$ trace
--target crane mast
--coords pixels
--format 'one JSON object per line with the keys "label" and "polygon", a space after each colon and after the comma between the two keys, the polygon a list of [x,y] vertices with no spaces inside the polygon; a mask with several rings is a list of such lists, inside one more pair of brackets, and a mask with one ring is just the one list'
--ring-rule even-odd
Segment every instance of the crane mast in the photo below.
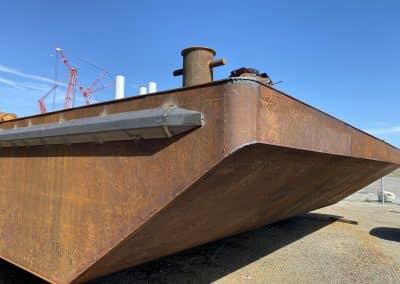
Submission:
{"label": "crane mast", "polygon": [[53,87],[41,97],[38,101],[38,105],[40,113],[42,113],[42,114],[47,112],[47,108],[46,108],[44,100],[59,86],[55,83]]}
{"label": "crane mast", "polygon": [[75,87],[77,83],[77,69],[73,67],[70,70],[70,75],[65,96],[64,103],[64,109],[72,108],[75,95]]}
{"label": "crane mast", "polygon": [[78,76],[78,68],[73,66],[70,62],[62,49],[58,47],[55,49],[56,55],[55,75],[53,87],[41,97],[38,101],[38,105],[40,113],[46,113],[47,109],[45,103],[45,99],[52,93],[54,94],[53,101],[53,110],[55,107],[55,91],[59,84],[57,81],[57,63],[60,58],[63,63],[68,71],[69,77],[64,98],[64,103],[63,108],[65,109],[72,108],[74,103],[75,93],[76,87],[82,95],[85,101],[85,105],[90,105],[90,96],[94,93],[101,91],[107,88],[112,86],[112,83],[108,83],[99,87],[98,84],[109,74],[106,70],[96,67],[100,72],[93,82],[87,87],[86,87],[79,81]]}
{"label": "crane mast", "polygon": [[102,69],[100,73],[97,77],[88,87],[84,87],[84,85],[78,80],[77,73],[77,68],[73,67],[70,63],[65,54],[61,48],[56,48],[56,52],[60,55],[62,61],[68,70],[69,72],[69,79],[65,96],[64,103],[64,109],[72,107],[75,94],[75,87],[77,86],[85,101],[86,105],[90,105],[90,95],[94,93],[105,89],[112,86],[112,82],[107,84],[96,88],[97,84],[103,79],[104,79],[108,72]]}

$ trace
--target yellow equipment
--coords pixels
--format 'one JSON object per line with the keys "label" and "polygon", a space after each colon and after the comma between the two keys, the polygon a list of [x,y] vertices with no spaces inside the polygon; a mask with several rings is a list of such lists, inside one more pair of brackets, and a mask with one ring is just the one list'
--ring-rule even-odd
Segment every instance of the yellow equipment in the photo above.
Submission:
{"label": "yellow equipment", "polygon": [[2,122],[12,120],[17,118],[17,115],[12,113],[8,113],[0,112],[0,122]]}

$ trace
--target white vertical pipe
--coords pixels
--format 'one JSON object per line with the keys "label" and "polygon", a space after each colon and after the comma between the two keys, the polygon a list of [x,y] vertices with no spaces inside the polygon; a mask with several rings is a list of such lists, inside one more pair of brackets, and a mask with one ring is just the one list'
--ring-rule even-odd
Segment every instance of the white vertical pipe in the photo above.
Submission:
{"label": "white vertical pipe", "polygon": [[141,87],[140,85],[139,91],[139,95],[146,95],[147,93],[147,87],[143,85]]}
{"label": "white vertical pipe", "polygon": [[125,97],[125,77],[121,75],[117,75],[115,79],[115,99],[121,99]]}
{"label": "white vertical pipe", "polygon": [[152,81],[151,80],[148,84],[148,93],[151,94],[149,93],[153,93],[157,92],[157,86],[156,82]]}

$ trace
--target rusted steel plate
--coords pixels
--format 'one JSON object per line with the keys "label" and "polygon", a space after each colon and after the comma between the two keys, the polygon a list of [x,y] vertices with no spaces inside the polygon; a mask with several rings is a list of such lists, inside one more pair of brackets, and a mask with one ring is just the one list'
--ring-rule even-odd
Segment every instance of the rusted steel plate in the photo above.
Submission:
{"label": "rusted steel plate", "polygon": [[142,227],[133,233],[77,279],[83,281],[124,268],[147,261],[227,236],[243,232],[326,205],[340,200],[340,192],[345,188],[352,191],[373,181],[372,175],[383,168],[386,174],[394,168],[393,164],[338,156],[262,144],[252,144],[237,151],[215,167],[203,178],[198,181],[152,218]]}
{"label": "rusted steel plate", "polygon": [[343,155],[351,155],[351,127],[344,123],[340,122],[317,110],[307,106],[283,94],[279,93],[272,89],[262,88],[259,100],[258,133],[258,139],[272,144],[314,151]]}
{"label": "rusted steel plate", "polygon": [[[245,79],[230,79],[211,84],[101,104],[1,123],[0,129],[4,129],[161,107],[171,105],[203,113],[204,120],[202,127],[169,139],[120,141],[101,144],[91,143],[21,147],[0,149],[0,220],[0,256],[52,282],[63,283],[85,280],[214,239],[245,230],[335,202],[397,167],[400,161],[400,150],[365,134],[338,120],[264,85]],[[169,239],[157,238],[158,232]],[[193,200],[198,203],[192,211]]]}
{"label": "rusted steel plate", "polygon": [[214,50],[206,47],[190,47],[182,50],[183,62],[183,68],[174,71],[173,74],[175,76],[183,75],[183,86],[188,87],[211,82],[213,81],[213,68],[226,64],[226,59],[213,60],[216,53]]}
{"label": "rusted steel plate", "polygon": [[[0,256],[17,264],[52,282],[70,282],[83,270],[118,243],[135,228],[141,225],[153,214],[169,203],[175,196],[203,174],[222,157],[223,149],[223,130],[212,125],[223,125],[223,119],[216,115],[223,112],[223,100],[219,100],[223,94],[223,86],[202,88],[200,93],[196,90],[146,97],[142,99],[120,101],[115,105],[101,105],[90,108],[52,114],[29,119],[33,124],[58,121],[60,117],[72,119],[91,116],[86,113],[102,113],[106,108],[109,113],[114,113],[159,107],[172,102],[181,106],[188,106],[201,112],[210,122],[210,127],[203,127],[182,137],[173,138],[166,140],[144,140],[98,144],[93,143],[66,145],[53,145],[0,149],[0,198],[1,218],[4,223],[0,231]],[[15,122],[26,126],[26,121],[20,120]]]}

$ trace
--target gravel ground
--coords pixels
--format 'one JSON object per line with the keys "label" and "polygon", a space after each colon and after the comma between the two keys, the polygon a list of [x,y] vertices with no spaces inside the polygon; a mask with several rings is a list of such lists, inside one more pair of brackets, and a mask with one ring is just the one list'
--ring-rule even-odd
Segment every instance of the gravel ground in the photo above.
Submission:
{"label": "gravel ground", "polygon": [[[279,283],[400,283],[400,204],[381,204],[374,202],[359,202],[360,197],[377,192],[374,184],[340,203],[246,233],[231,237],[167,257],[92,281],[91,284],[122,283]],[[20,269],[4,261],[0,261],[0,283],[44,283],[43,281]],[[385,184],[391,184],[391,191],[399,190],[400,178],[394,179],[385,178]]]}
{"label": "gravel ground", "polygon": [[225,239],[147,264],[136,267],[92,282],[92,284],[117,283],[233,283],[394,283],[400,283],[400,206],[375,204],[362,202],[342,201],[340,203],[247,233]]}
{"label": "gravel ground", "polygon": [[[350,201],[343,201],[337,204],[256,230],[225,239],[104,277],[91,282],[92,284],[115,283],[286,283],[400,283],[400,206],[393,204],[380,205],[382,204]],[[5,262],[0,262],[0,283],[43,283],[41,280]]]}

